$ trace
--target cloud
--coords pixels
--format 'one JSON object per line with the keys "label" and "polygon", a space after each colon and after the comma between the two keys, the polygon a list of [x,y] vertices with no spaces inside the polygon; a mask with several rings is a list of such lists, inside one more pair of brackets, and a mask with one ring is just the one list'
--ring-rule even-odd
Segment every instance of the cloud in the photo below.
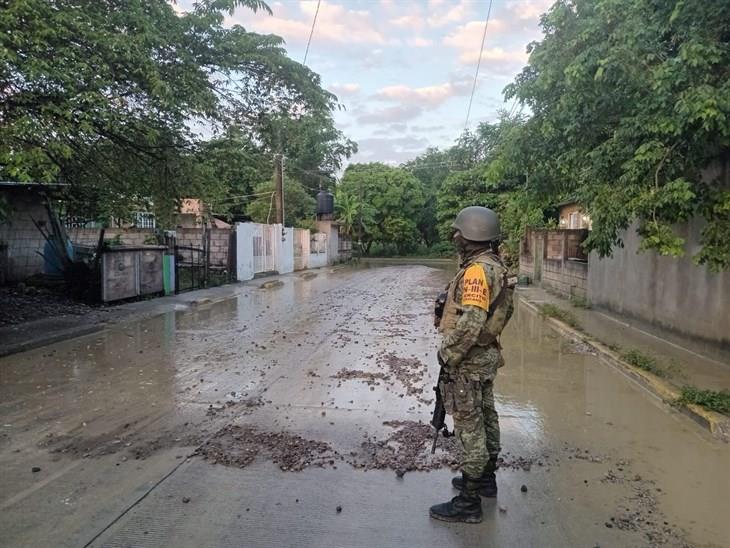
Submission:
{"label": "cloud", "polygon": [[383,108],[361,113],[356,117],[357,121],[362,124],[377,124],[401,122],[413,119],[419,116],[422,112],[422,107],[417,105],[398,105],[396,106]]}
{"label": "cloud", "polygon": [[355,83],[338,83],[336,82],[328,86],[329,91],[337,95],[346,96],[351,95],[355,95],[359,92],[361,88],[359,84]]}
{"label": "cloud", "polygon": [[462,21],[470,15],[472,10],[467,1],[463,0],[459,4],[450,7],[444,12],[442,2],[434,3],[432,2],[429,6],[431,14],[427,19],[427,23],[432,27],[442,27],[454,23]]}
{"label": "cloud", "polygon": [[412,127],[412,130],[416,132],[430,132],[441,131],[445,129],[445,126],[441,125],[421,126],[417,125]]}
{"label": "cloud", "polygon": [[512,14],[521,20],[538,20],[541,15],[549,10],[555,0],[533,0],[529,2],[517,1],[512,1],[507,4],[508,8]]}
{"label": "cloud", "polygon": [[407,45],[414,47],[428,47],[433,45],[433,41],[429,39],[422,38],[422,37],[417,36],[412,38],[411,38],[406,41]]}
{"label": "cloud", "polygon": [[[495,73],[513,72],[520,67],[525,65],[528,59],[528,54],[523,50],[505,50],[500,47],[493,48],[485,48],[482,53],[481,58],[481,68],[490,69]],[[459,56],[459,61],[464,64],[475,65],[479,59],[479,51],[464,52]]]}
{"label": "cloud", "polygon": [[413,88],[406,85],[395,85],[382,88],[376,92],[375,97],[381,100],[388,101],[394,101],[411,105],[429,106],[433,107],[443,103],[452,97],[461,95],[465,95],[469,93],[469,84],[464,80],[436,85],[417,88]]}
{"label": "cloud", "polygon": [[429,147],[429,141],[423,137],[407,136],[389,138],[385,137],[381,138],[367,138],[358,140],[359,149],[357,154],[350,159],[350,162],[379,161],[394,165],[400,164],[414,157]]}
{"label": "cloud", "polygon": [[[322,0],[313,37],[314,43],[384,44],[389,41],[374,25],[371,15],[368,11],[347,9],[343,6]],[[251,30],[262,33],[272,33],[283,37],[287,43],[305,44],[309,38],[312,23],[317,7],[316,0],[300,1],[298,13],[290,13],[283,5],[283,9],[275,9],[273,17],[260,12],[254,16],[247,10],[239,10],[229,21],[240,24]]]}
{"label": "cloud", "polygon": [[409,126],[405,123],[394,123],[384,127],[383,127],[374,131],[374,135],[385,136],[391,136],[395,134],[402,134],[406,132]]}
{"label": "cloud", "polygon": [[400,28],[411,29],[421,29],[424,25],[424,19],[420,15],[416,14],[408,14],[390,20],[389,24]]}
{"label": "cloud", "polygon": [[[463,51],[478,51],[480,46],[484,30],[484,21],[471,21],[456,28],[446,36],[444,38],[442,43],[447,46],[456,48]],[[487,42],[496,34],[501,34],[508,28],[507,24],[502,20],[492,18],[489,23],[487,37]]]}

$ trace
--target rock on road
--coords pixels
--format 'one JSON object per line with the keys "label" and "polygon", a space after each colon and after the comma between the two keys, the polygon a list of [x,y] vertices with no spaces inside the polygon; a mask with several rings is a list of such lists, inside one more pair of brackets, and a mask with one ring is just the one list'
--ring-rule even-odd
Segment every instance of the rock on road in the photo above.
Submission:
{"label": "rock on road", "polygon": [[431,458],[429,418],[438,338],[431,324],[432,299],[448,279],[445,271],[415,265],[321,270],[316,277],[288,274],[266,290],[256,281],[241,286],[237,297],[115,326],[95,334],[0,359],[0,536],[7,547],[310,547],[641,546],[722,546],[730,536],[727,514],[729,446],[711,439],[686,419],[651,398],[608,365],[553,332],[521,306],[502,338],[507,365],[501,369],[495,386],[503,429],[504,464],[498,473],[499,499],[484,501],[484,522],[470,526],[439,523],[428,519],[428,506],[455,496],[449,484],[458,450],[452,441],[439,440],[440,450]]}

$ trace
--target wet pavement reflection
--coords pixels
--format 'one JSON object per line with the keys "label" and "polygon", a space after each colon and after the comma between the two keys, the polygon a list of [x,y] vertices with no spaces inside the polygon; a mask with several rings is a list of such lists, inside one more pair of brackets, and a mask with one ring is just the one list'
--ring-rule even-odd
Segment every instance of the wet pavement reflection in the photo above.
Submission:
{"label": "wet pavement reflection", "polygon": [[[180,458],[226,429],[255,427],[258,434],[283,431],[329,445],[343,460],[320,470],[297,472],[304,479],[327,473],[346,483],[345,474],[365,474],[349,465],[360,461],[365,441],[376,444],[395,432],[389,421],[428,422],[432,386],[438,372],[434,353],[439,341],[431,323],[432,299],[445,285],[453,265],[442,266],[402,265],[323,269],[315,277],[283,276],[281,287],[261,289],[257,280],[242,287],[238,297],[115,326],[97,334],[0,359],[0,464],[6,472],[0,480],[0,526],[13,546],[42,545],[57,526],[71,546],[114,518],[138,489],[144,475],[160,465],[160,477],[170,473],[167,450],[178,467]],[[671,535],[673,544],[722,545],[730,534],[722,509],[727,507],[729,447],[711,439],[687,419],[651,397],[584,348],[558,336],[526,308],[519,306],[502,339],[506,362],[494,384],[501,417],[505,465],[500,478],[504,489],[530,482],[529,508],[550,518],[544,538],[547,547],[591,540],[604,546],[659,545]],[[79,497],[73,511],[49,508],[53,528],[28,511],[40,500],[60,497],[65,476],[98,494]],[[252,482],[247,466],[275,479],[284,473],[256,460],[232,471],[197,458],[191,461],[197,474],[211,473],[211,485],[236,471]],[[514,543],[520,517],[515,510],[503,519],[512,524],[512,532],[499,523],[499,510],[480,531]],[[119,492],[119,508],[109,501],[107,519],[89,520],[91,501],[102,499],[112,483]],[[137,471],[122,481],[109,476],[105,466],[128,467],[133,460]],[[121,544],[134,523],[123,520],[107,533]],[[394,470],[373,473],[373,482],[388,491]],[[446,488],[413,487],[422,497],[451,496]],[[149,519],[173,519],[152,507],[146,508]],[[313,545],[330,546],[326,530],[322,530]],[[41,474],[30,474],[29,462],[40,462]],[[446,545],[461,546],[463,538],[450,536]],[[396,539],[383,533],[383,547]],[[661,523],[649,524],[651,515],[661,516]],[[626,513],[641,517],[641,523],[625,518]],[[270,531],[270,542],[283,540]],[[291,471],[285,481],[298,482]]]}

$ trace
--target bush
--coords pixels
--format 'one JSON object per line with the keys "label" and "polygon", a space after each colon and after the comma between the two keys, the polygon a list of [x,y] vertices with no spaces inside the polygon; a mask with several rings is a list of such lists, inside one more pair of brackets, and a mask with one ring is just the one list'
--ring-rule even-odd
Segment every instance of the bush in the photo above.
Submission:
{"label": "bush", "polygon": [[582,328],[577,318],[570,312],[552,304],[542,304],[540,307],[540,312],[542,316],[552,317],[562,321],[577,330],[581,330]]}
{"label": "bush", "polygon": [[692,386],[684,386],[680,397],[677,401],[678,404],[694,404],[699,405],[709,410],[728,415],[730,415],[730,392],[727,390],[718,391],[710,390],[702,390]]}
{"label": "bush", "polygon": [[667,377],[667,372],[659,366],[655,358],[647,355],[636,349],[633,349],[626,352],[622,355],[622,359],[633,366],[661,377]]}

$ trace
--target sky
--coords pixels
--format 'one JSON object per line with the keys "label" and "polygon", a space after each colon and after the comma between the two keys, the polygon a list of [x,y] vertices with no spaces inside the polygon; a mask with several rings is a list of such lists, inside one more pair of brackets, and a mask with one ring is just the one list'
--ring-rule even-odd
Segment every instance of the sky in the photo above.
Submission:
{"label": "sky", "polygon": [[[358,143],[359,151],[349,162],[378,161],[396,165],[413,158],[431,146],[443,148],[452,144],[464,128],[488,8],[489,0],[322,0],[306,64],[321,76],[323,86],[337,95],[345,109],[335,114],[336,126]],[[541,38],[539,16],[552,4],[552,0],[493,0],[469,126],[473,127],[481,121],[495,121],[499,109],[511,110],[512,104],[504,102],[502,91],[527,62],[526,45]],[[268,2],[274,15],[240,8],[225,21],[229,25],[238,24],[250,31],[276,34],[284,38],[289,55],[296,60],[303,60],[318,0],[273,0]],[[188,0],[177,3],[183,9],[192,2]]]}

